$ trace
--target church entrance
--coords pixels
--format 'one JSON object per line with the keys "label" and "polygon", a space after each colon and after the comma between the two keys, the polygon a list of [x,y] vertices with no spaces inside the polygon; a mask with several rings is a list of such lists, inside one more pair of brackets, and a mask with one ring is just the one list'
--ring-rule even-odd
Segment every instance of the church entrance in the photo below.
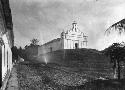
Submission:
{"label": "church entrance", "polygon": [[75,49],[78,49],[78,43],[75,43]]}

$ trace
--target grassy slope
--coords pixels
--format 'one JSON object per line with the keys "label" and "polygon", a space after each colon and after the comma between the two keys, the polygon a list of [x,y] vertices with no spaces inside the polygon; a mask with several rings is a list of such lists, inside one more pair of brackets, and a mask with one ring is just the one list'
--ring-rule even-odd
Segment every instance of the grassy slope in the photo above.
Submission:
{"label": "grassy slope", "polygon": [[[44,55],[41,55],[39,60],[42,60],[44,56],[45,57],[50,61],[48,62],[55,62],[59,64],[63,65],[67,67],[73,68],[74,69],[76,67],[78,71],[79,71],[83,72],[82,71],[88,75],[88,76],[90,75],[91,77],[91,75],[95,77],[101,76],[105,78],[105,76],[107,77],[108,75],[108,78],[112,78],[111,74],[112,72],[111,67],[113,66],[108,62],[110,61],[109,58],[108,59],[105,55],[104,56],[102,52],[92,49],[77,49],[75,50],[61,50],[55,51],[51,53],[48,53]],[[121,80],[95,80],[91,82],[89,82],[82,86],[75,87],[71,87],[71,90],[75,89],[73,88],[77,88],[79,90],[83,90],[83,87],[86,90],[125,90],[124,84],[125,80],[123,79]]]}
{"label": "grassy slope", "polygon": [[111,64],[108,62],[110,61],[109,58],[108,58],[99,51],[98,51],[94,49],[87,49],[83,48],[85,49],[72,49],[60,50],[48,53],[44,55],[39,56],[39,61],[44,61],[45,57],[47,59],[49,63],[57,63],[63,65],[67,67],[69,67],[73,68],[74,72],[76,68],[76,71],[85,71],[85,73],[89,74],[93,74],[93,75],[98,73],[101,72],[101,74],[106,73],[110,73],[111,75],[112,71],[111,68]]}
{"label": "grassy slope", "polygon": [[109,64],[109,59],[100,52],[96,50],[92,49],[77,49],[73,50],[75,49],[70,50],[72,49],[68,49],[66,50],[60,50],[48,53],[44,55],[42,55],[38,58],[42,60],[43,60],[44,57],[51,62],[56,62],[54,61],[59,62],[57,61],[61,62],[65,62],[69,63],[68,62],[70,63],[77,62],[78,65],[78,61],[80,63],[84,63],[84,64],[89,62],[89,64],[94,63],[105,63]]}

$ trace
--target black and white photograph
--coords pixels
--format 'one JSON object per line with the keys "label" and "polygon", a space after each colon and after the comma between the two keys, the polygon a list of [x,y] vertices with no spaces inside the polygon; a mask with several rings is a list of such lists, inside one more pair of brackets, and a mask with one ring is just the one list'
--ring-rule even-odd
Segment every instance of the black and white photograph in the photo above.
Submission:
{"label": "black and white photograph", "polygon": [[125,90],[125,0],[0,0],[0,90]]}

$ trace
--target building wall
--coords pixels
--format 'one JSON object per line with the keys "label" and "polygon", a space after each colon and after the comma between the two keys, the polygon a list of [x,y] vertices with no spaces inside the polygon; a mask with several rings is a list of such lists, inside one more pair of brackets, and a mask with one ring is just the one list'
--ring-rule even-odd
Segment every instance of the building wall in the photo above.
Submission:
{"label": "building wall", "polygon": [[9,74],[12,68],[12,54],[11,49],[13,45],[14,41],[13,29],[12,26],[13,28],[12,20],[11,11],[9,5],[9,0],[0,0],[0,49],[1,47],[0,52],[1,53],[0,56],[1,57],[0,60],[1,63],[0,68],[0,87],[1,89],[3,84],[4,86],[4,82],[3,82],[6,78],[5,79],[6,75],[7,75]]}
{"label": "building wall", "polygon": [[38,47],[38,55],[43,54],[54,51],[58,50],[63,49],[63,40],[61,39],[47,44],[41,45],[43,46]]}
{"label": "building wall", "polygon": [[[84,41],[76,40],[64,39],[63,38],[64,44],[64,48],[62,49],[72,49],[82,48],[86,48],[87,47],[85,42]],[[76,48],[75,44],[77,44],[77,48]]]}
{"label": "building wall", "polygon": [[12,52],[10,47],[8,43],[8,40],[6,35],[7,34],[3,35],[2,40],[3,38],[4,44],[2,47],[2,81],[3,81],[6,75],[10,70],[11,72],[12,66]]}

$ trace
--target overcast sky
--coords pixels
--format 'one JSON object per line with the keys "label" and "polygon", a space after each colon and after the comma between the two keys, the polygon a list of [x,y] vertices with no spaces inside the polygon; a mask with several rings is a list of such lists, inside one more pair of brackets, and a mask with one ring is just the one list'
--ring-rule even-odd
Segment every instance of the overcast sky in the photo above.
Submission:
{"label": "overcast sky", "polygon": [[105,36],[104,33],[107,28],[114,23],[124,18],[125,18],[125,1],[123,0],[10,0],[10,5],[12,12],[14,28],[15,40],[15,45],[24,47],[25,45],[29,44],[31,39],[35,37],[39,39],[40,43],[38,44],[42,44],[56,38],[60,37],[60,33],[65,29],[66,29],[70,28],[73,21],[76,20],[78,24],[79,29],[88,36],[88,47],[91,48],[99,49],[99,50],[103,49],[107,47],[114,42],[120,41],[125,41],[125,34],[124,34],[120,36],[118,34],[114,33],[110,34],[109,36]]}

